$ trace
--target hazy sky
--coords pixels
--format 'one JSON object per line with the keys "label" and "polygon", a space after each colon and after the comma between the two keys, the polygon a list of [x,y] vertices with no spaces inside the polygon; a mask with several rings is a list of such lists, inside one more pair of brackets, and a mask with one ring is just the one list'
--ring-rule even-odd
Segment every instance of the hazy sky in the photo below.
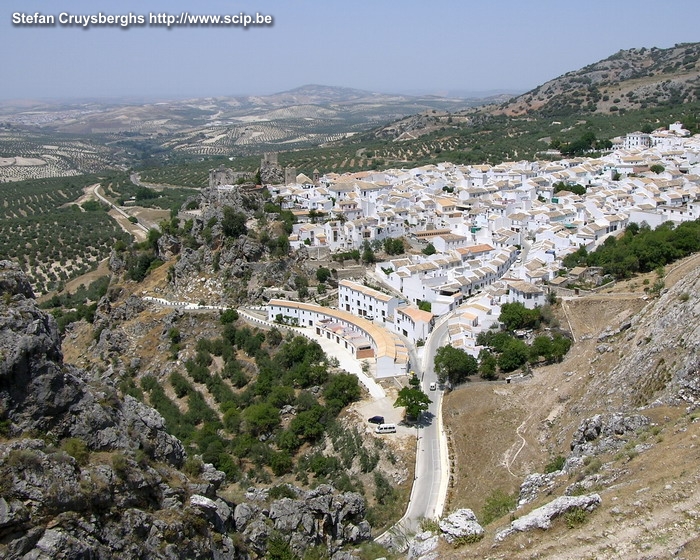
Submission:
{"label": "hazy sky", "polygon": [[[696,0],[587,0],[578,2],[527,0],[352,0],[244,0],[240,2],[208,0],[3,0],[0,9],[0,98],[62,98],[140,96],[174,97],[273,93],[312,83],[388,92],[525,91],[559,75],[607,57],[622,49],[637,47],[670,47],[677,43],[700,41],[700,2]],[[266,14],[274,17],[272,26],[255,28],[165,27],[148,26],[83,28],[58,24],[52,27],[12,25],[13,13],[57,15],[134,14],[149,18],[149,13],[179,14],[184,11],[194,14]]]}

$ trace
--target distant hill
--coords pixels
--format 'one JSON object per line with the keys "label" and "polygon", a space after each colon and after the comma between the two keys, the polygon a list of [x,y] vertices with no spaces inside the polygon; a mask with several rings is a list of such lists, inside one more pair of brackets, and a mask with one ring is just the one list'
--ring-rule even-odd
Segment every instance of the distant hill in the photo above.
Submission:
{"label": "distant hill", "polygon": [[[481,105],[457,111],[426,111],[408,116],[380,127],[363,136],[363,140],[390,140],[404,143],[415,141],[432,143],[432,149],[464,150],[464,139],[455,142],[454,138],[468,135],[472,129],[492,130],[495,124],[494,117],[504,118],[515,117],[509,124],[519,128],[507,132],[508,137],[522,136],[529,129],[537,128],[533,120],[537,117],[560,120],[567,118],[582,119],[596,115],[604,118],[647,109],[670,107],[700,102],[700,43],[686,43],[668,49],[650,48],[638,48],[621,51],[601,61],[553,79],[517,97],[501,95],[481,99]],[[532,126],[523,128],[516,123],[524,116],[533,122]],[[482,137],[482,148],[493,158],[494,152],[486,147],[487,139]],[[502,123],[496,127],[500,130],[509,127]],[[518,152],[522,156],[525,152],[521,146]]]}
{"label": "distant hill", "polygon": [[576,71],[569,72],[499,106],[494,112],[513,116],[536,113],[545,116],[559,116],[577,113],[611,113],[667,104],[675,105],[700,100],[700,43],[684,43],[667,49],[651,48],[638,48],[623,50],[603,60]]}
{"label": "distant hill", "polygon": [[[269,95],[194,98],[153,102],[112,101],[10,102],[0,103],[0,152],[11,156],[38,157],[47,150],[42,146],[59,144],[56,136],[68,134],[82,142],[95,141],[114,150],[114,159],[123,165],[134,166],[145,160],[150,164],[189,158],[243,156],[268,151],[292,150],[313,147],[340,140],[371,130],[379,125],[419,113],[455,112],[494,101],[492,100],[450,98],[431,95],[418,96],[378,93],[355,89],[320,85],[306,85],[291,90]],[[24,177],[5,168],[3,177],[13,181]],[[71,161],[63,167],[81,170],[81,165]],[[48,176],[37,171],[32,177]],[[27,143],[28,136],[38,137]],[[2,130],[10,131],[3,137]]]}

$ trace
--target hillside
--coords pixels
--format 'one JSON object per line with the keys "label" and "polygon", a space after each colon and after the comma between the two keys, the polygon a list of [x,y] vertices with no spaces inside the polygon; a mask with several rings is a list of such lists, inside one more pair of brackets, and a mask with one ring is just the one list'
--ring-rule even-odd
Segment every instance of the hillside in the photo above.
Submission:
{"label": "hillside", "polygon": [[573,114],[610,113],[640,109],[664,104],[673,105],[700,100],[700,43],[680,44],[668,49],[650,48],[638,48],[621,51],[603,60],[551,80],[495,109],[493,113],[514,116],[534,113],[543,116],[553,117]]}
{"label": "hillside", "polygon": [[[700,548],[697,512],[700,502],[696,469],[689,467],[698,461],[696,440],[700,432],[697,410],[700,403],[698,384],[700,333],[698,329],[700,274],[700,256],[696,255],[675,265],[665,277],[666,288],[658,299],[648,299],[642,289],[643,275],[597,295],[566,300],[557,306],[561,322],[570,326],[577,342],[563,363],[535,369],[532,377],[513,385],[480,383],[469,384],[449,395],[443,409],[455,458],[448,512],[461,507],[471,507],[479,516],[486,515],[487,502],[500,494],[513,496],[511,506],[522,500],[522,506],[487,525],[483,543],[455,550],[448,546],[441,549],[440,558],[554,558],[570,559],[667,558],[672,551],[682,558],[696,558]],[[533,531],[508,537],[494,547],[495,534],[519,517],[561,495],[574,495],[597,492],[602,500],[600,508],[577,521],[565,516],[546,531]],[[562,470],[545,475],[546,469],[558,455],[566,460]]]}
{"label": "hillside", "polygon": [[271,95],[215,97],[178,100],[169,99],[146,103],[129,101],[99,101],[0,103],[0,182],[25,179],[71,175],[117,167],[124,168],[145,164],[153,166],[166,162],[199,160],[203,157],[223,157],[241,156],[275,150],[292,150],[340,140],[370,130],[380,124],[425,111],[455,111],[482,104],[482,100],[385,94],[340,87],[309,85]]}
{"label": "hillside", "polygon": [[553,137],[571,141],[586,133],[592,132],[600,139],[610,139],[628,132],[645,128],[653,129],[666,122],[682,121],[692,133],[698,132],[697,116],[700,100],[700,43],[678,45],[670,49],[642,48],[621,51],[604,60],[555,78],[520,96],[508,99],[491,99],[489,104],[460,111],[427,111],[403,118],[337,144],[341,146],[364,145],[372,149],[377,159],[388,166],[410,162],[414,165],[442,162],[478,164],[486,162],[494,164],[509,160],[541,158]]}

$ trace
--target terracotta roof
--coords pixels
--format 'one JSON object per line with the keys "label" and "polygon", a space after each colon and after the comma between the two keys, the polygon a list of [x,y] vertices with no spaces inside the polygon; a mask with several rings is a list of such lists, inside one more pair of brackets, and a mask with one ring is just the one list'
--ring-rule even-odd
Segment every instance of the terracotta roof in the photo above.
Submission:
{"label": "terracotta roof", "polygon": [[333,309],[312,304],[287,300],[271,299],[267,305],[299,309],[317,313],[352,324],[359,328],[372,339],[377,349],[377,358],[384,357],[390,357],[397,363],[406,363],[408,357],[406,348],[402,341],[395,335],[386,330],[375,325],[369,321],[342,310]]}
{"label": "terracotta roof", "polygon": [[369,296],[380,301],[387,302],[395,298],[382,292],[378,291],[359,283],[353,282],[349,280],[340,280],[339,285],[364,294]]}
{"label": "terracotta roof", "polygon": [[405,315],[410,318],[415,322],[423,322],[427,323],[431,321],[434,315],[430,312],[421,310],[417,308],[409,307],[399,308],[397,311]]}

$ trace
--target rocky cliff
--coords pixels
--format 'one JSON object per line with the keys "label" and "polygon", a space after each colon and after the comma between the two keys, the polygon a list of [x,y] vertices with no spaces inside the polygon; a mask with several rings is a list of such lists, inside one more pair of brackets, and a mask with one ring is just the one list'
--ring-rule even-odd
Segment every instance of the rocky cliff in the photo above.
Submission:
{"label": "rocky cliff", "polygon": [[346,544],[366,540],[370,535],[363,497],[353,493],[337,494],[329,485],[307,493],[289,487],[289,496],[274,500],[264,491],[250,490],[248,500],[235,505],[218,494],[226,475],[192,457],[188,461],[182,444],[166,432],[162,415],[131,396],[122,400],[109,377],[63,363],[59,334],[53,317],[38,309],[25,276],[13,264],[3,260],[0,264],[0,494],[0,558],[256,558],[264,556],[273,537],[298,554],[317,544],[334,553]]}

